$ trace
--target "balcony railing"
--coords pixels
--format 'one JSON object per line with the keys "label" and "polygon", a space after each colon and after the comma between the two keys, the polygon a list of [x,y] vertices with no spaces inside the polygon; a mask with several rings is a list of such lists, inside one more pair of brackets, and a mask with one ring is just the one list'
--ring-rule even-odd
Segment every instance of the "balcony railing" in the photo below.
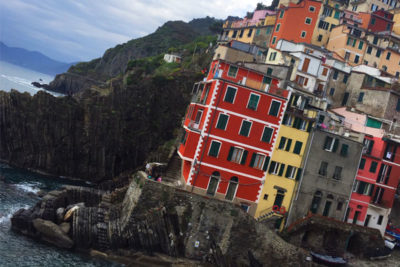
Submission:
{"label": "balcony railing", "polygon": [[193,120],[189,120],[188,127],[190,129],[197,131],[201,131],[200,124],[200,122],[197,122]]}
{"label": "balcony railing", "polygon": [[203,91],[201,90],[199,91],[192,96],[191,102],[194,103],[202,104],[202,105],[206,104],[207,96],[203,95]]}

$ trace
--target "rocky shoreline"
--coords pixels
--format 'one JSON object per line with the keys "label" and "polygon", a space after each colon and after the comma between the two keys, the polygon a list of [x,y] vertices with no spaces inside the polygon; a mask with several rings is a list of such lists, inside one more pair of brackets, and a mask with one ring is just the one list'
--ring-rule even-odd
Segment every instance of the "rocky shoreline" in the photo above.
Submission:
{"label": "rocky shoreline", "polygon": [[66,186],[61,190],[49,192],[38,204],[28,210],[22,209],[15,213],[11,220],[13,230],[36,239],[64,248],[83,251],[91,251],[92,256],[99,256],[107,259],[121,262],[128,265],[140,259],[150,261],[163,261],[169,265],[191,266],[196,265],[240,266],[272,266],[279,262],[284,266],[313,266],[313,263],[306,261],[307,253],[302,249],[285,242],[264,224],[258,223],[237,207],[230,203],[206,198],[160,183],[147,179],[145,173],[138,172],[131,176],[130,185],[106,190],[72,186]]}

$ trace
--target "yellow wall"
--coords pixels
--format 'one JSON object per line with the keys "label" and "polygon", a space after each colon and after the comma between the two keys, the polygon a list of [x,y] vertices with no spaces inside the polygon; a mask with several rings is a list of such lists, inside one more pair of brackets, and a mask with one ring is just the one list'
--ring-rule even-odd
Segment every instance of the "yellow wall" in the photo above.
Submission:
{"label": "yellow wall", "polygon": [[276,19],[276,15],[267,15],[264,22],[264,25],[267,26],[275,25]]}
{"label": "yellow wall", "polygon": [[[274,175],[267,173],[265,182],[261,192],[255,215],[256,218],[263,215],[263,214],[271,209],[274,203],[277,191],[274,187],[278,187],[286,189],[285,195],[282,204],[288,212],[296,184],[296,179],[286,178],[285,175],[288,165],[300,168],[302,163],[302,159],[305,153],[309,132],[290,127],[291,126],[281,125],[277,141],[271,159],[273,161],[285,164],[285,168],[282,176]],[[289,152],[284,150],[278,149],[280,141],[282,136],[288,138],[292,139],[292,144]],[[296,141],[299,141],[303,143],[301,150],[300,155],[294,154],[293,151]],[[269,195],[266,201],[264,198],[265,195]],[[294,116],[292,121],[294,121]]]}
{"label": "yellow wall", "polygon": [[393,22],[394,20],[393,31],[394,33],[398,35],[400,35],[400,13],[396,13],[398,12],[394,13]]}
{"label": "yellow wall", "polygon": [[[311,43],[315,45],[322,46],[326,46],[329,39],[330,33],[330,29],[332,24],[337,25],[339,25],[339,19],[334,18],[335,10],[337,9],[334,9],[331,16],[327,17],[326,17],[322,20],[328,23],[329,23],[329,27],[327,30],[321,29],[318,27],[320,19],[316,22],[315,27],[312,38]],[[329,1],[328,4],[330,7],[334,8],[336,7],[334,6],[338,4],[338,2],[334,1]],[[324,9],[325,8],[321,7],[319,15],[319,18],[321,18]],[[322,34],[322,40],[318,42],[318,36]],[[345,6],[339,6],[339,7],[338,11],[343,10]]]}

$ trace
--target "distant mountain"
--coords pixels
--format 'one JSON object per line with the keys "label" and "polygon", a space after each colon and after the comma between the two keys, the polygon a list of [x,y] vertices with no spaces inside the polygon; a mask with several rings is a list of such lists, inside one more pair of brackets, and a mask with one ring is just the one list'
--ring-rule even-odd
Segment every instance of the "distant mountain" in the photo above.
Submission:
{"label": "distant mountain", "polygon": [[50,58],[39,52],[34,51],[30,51],[22,48],[10,47],[6,45],[2,42],[0,42],[0,60],[29,69],[39,72],[51,75],[55,75],[67,71],[73,63],[66,63],[57,61]]}

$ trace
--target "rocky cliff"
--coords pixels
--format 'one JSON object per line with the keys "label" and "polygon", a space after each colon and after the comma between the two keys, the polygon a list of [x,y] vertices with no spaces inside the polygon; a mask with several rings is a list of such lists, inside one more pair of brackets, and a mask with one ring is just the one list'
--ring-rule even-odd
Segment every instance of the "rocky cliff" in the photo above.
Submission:
{"label": "rocky cliff", "polygon": [[79,98],[67,97],[56,98],[44,92],[40,92],[33,96],[14,91],[7,93],[0,90],[0,159],[18,167],[43,171],[54,175],[69,176],[95,182],[114,177],[123,171],[133,169],[142,164],[148,153],[167,141],[174,138],[174,129],[178,127],[187,105],[193,82],[202,78],[193,72],[182,72],[168,77],[160,76],[155,77],[129,75],[129,85],[123,85],[123,79],[116,80],[109,84],[108,88],[81,92]]}
{"label": "rocky cliff", "polygon": [[[140,172],[134,176],[128,188],[122,188],[112,192],[106,192],[78,187],[69,187],[61,191],[52,192],[33,208],[18,211],[12,219],[12,226],[14,230],[62,247],[70,245],[68,238],[73,240],[73,248],[86,249],[92,248],[109,253],[116,253],[121,249],[132,251],[143,251],[148,254],[161,253],[175,257],[182,257],[218,266],[275,266],[278,262],[280,266],[308,266],[312,264],[305,261],[305,254],[298,248],[285,242],[263,224],[257,222],[238,207],[226,202],[206,198],[146,179],[144,173]],[[69,229],[65,237],[57,227]],[[52,225],[51,230],[43,226]],[[71,228],[65,227],[65,223],[69,224]],[[67,217],[72,213],[72,220]],[[68,210],[75,210],[73,213]]]}

